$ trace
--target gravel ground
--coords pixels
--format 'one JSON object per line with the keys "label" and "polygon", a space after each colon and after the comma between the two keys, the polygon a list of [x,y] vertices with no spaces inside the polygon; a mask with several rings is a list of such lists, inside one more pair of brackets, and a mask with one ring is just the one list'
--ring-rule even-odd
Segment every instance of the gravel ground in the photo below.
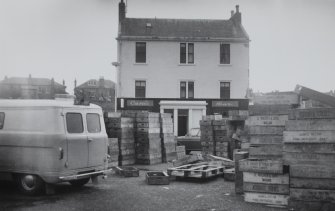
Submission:
{"label": "gravel ground", "polygon": [[161,164],[149,166],[137,166],[140,170],[140,177],[136,177],[126,178],[115,175],[111,175],[106,180],[100,179],[98,185],[88,184],[82,188],[76,189],[66,183],[57,185],[55,195],[29,197],[20,194],[12,183],[0,183],[0,210],[123,210],[127,211],[129,210],[144,211],[171,210],[182,211],[180,210],[197,211],[203,210],[216,211],[222,210],[229,211],[243,211],[284,210],[277,208],[273,208],[258,204],[248,203],[244,202],[243,197],[234,193],[234,183],[226,181],[221,177],[202,182],[198,180],[180,180],[172,179],[169,185],[147,185],[145,181],[145,171],[152,170],[166,170],[169,164]]}

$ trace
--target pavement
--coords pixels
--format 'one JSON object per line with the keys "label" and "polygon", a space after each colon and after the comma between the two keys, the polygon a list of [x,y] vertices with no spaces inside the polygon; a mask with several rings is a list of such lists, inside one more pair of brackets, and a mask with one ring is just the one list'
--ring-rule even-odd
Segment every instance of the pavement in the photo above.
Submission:
{"label": "pavement", "polygon": [[140,177],[124,177],[116,175],[112,175],[105,179],[100,179],[97,185],[90,183],[81,188],[74,188],[67,183],[63,183],[56,186],[56,191],[55,195],[26,196],[19,193],[14,183],[4,182],[0,182],[0,210],[94,210],[150,211],[175,211],[179,211],[183,210],[190,211],[272,211],[283,211],[284,209],[269,207],[259,204],[244,202],[243,196],[235,194],[234,187],[234,182],[230,182],[226,181],[221,177],[214,178],[207,181],[194,180],[183,180],[172,178],[169,185],[148,185],[145,180],[145,171],[165,171],[172,164],[160,164],[148,166],[144,165],[134,166],[140,169]]}

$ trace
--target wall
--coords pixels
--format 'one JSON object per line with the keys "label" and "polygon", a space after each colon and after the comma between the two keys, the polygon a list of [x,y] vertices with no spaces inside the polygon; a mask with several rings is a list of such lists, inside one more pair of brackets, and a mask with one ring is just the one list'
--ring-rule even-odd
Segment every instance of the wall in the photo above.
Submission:
{"label": "wall", "polygon": [[231,81],[231,98],[244,98],[249,84],[249,49],[248,44],[236,43],[231,44],[231,65],[219,65],[219,42],[194,42],[195,52],[195,65],[183,65],[179,64],[180,42],[158,41],[153,41],[147,42],[147,64],[135,64],[135,41],[120,41],[120,64],[119,68],[120,80],[119,97],[135,97],[135,80],[146,80],[146,97],[151,98],[180,98],[180,80],[186,80],[195,81],[195,98],[220,98],[220,81]]}

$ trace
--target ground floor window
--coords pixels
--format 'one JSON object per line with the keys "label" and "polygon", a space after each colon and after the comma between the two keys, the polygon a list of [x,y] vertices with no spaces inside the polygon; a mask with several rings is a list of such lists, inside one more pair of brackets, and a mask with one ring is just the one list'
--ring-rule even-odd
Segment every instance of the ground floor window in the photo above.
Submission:
{"label": "ground floor window", "polygon": [[230,99],[230,82],[220,82],[220,98],[223,99]]}
{"label": "ground floor window", "polygon": [[135,98],[145,98],[146,86],[146,81],[135,81]]}

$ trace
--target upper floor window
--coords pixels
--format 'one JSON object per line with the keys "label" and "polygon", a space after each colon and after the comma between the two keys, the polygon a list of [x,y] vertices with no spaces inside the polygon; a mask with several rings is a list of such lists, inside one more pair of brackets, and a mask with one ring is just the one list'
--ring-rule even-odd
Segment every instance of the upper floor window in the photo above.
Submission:
{"label": "upper floor window", "polygon": [[146,81],[135,81],[135,97],[138,98],[145,98],[146,86]]}
{"label": "upper floor window", "polygon": [[180,43],[180,63],[183,64],[194,64],[194,43]]}
{"label": "upper floor window", "polygon": [[220,82],[220,98],[223,99],[230,99],[230,82]]}
{"label": "upper floor window", "polygon": [[146,63],[146,43],[144,42],[136,42],[136,60],[135,58],[136,63]]}
{"label": "upper floor window", "polygon": [[220,45],[220,64],[230,64],[230,44],[226,44],[222,43]]}
{"label": "upper floor window", "polygon": [[192,81],[181,81],[180,84],[180,98],[182,98],[187,99],[185,98],[193,99],[194,97],[194,82]]}
{"label": "upper floor window", "polygon": [[66,115],[66,119],[67,129],[68,133],[83,133],[84,129],[83,128],[83,124],[82,115],[79,113],[67,113]]}
{"label": "upper floor window", "polygon": [[0,112],[0,129],[3,129],[4,126],[5,114],[4,112]]}

